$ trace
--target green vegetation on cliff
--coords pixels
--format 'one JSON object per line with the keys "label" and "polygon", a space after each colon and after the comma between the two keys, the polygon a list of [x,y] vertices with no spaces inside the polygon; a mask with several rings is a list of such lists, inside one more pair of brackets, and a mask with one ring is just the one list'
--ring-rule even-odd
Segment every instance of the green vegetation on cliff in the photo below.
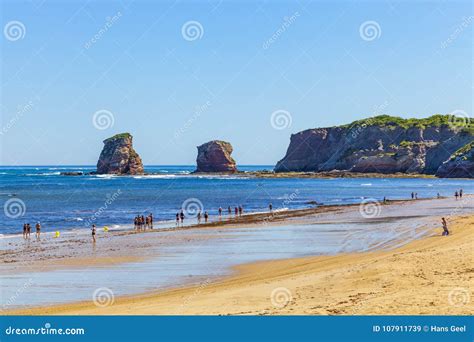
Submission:
{"label": "green vegetation on cliff", "polygon": [[466,118],[460,118],[457,120],[453,120],[453,115],[445,115],[437,114],[427,118],[417,119],[415,118],[405,119],[398,117],[387,115],[381,115],[360,120],[355,121],[350,124],[339,126],[343,128],[349,128],[369,126],[376,126],[392,128],[400,127],[406,129],[414,127],[423,129],[429,127],[437,127],[450,125],[457,126],[463,131],[474,133],[474,121]]}
{"label": "green vegetation on cliff", "polygon": [[465,160],[467,160],[474,161],[474,153],[471,154],[469,159],[467,155],[474,147],[474,141],[472,141],[464,146],[458,150],[451,156],[450,160],[452,160],[456,159],[456,158],[464,155]]}

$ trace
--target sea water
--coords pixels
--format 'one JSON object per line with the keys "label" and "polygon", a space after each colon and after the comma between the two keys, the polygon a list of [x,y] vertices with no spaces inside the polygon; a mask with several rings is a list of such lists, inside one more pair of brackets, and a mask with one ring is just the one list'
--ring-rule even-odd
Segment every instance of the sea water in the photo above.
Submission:
{"label": "sea water", "polygon": [[[33,226],[38,220],[46,231],[90,228],[91,223],[116,227],[131,225],[135,215],[153,213],[156,221],[172,220],[185,203],[195,203],[211,215],[216,215],[219,207],[224,209],[241,205],[246,213],[266,211],[270,202],[275,210],[306,208],[319,204],[326,205],[358,203],[368,198],[380,201],[385,197],[389,199],[408,199],[414,191],[420,198],[436,197],[438,193],[442,196],[453,196],[454,192],[462,188],[465,193],[474,193],[474,182],[470,180],[453,179],[345,178],[322,179],[282,178],[256,178],[237,175],[193,175],[194,166],[145,166],[145,172],[154,174],[139,176],[85,175],[81,176],[63,176],[60,172],[90,172],[96,169],[92,166],[41,166],[15,167],[1,166],[0,171],[0,202],[4,210],[0,218],[0,235],[21,233],[23,223],[28,222]],[[273,166],[240,166],[241,171],[271,170]]]}

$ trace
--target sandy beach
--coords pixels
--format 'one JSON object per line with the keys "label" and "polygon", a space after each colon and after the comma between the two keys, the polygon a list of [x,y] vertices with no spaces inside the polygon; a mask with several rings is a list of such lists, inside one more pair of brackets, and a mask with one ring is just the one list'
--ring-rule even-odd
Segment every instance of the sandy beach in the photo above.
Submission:
{"label": "sandy beach", "polygon": [[[284,315],[383,314],[437,314],[468,315],[474,313],[474,308],[471,301],[474,272],[472,251],[474,246],[472,204],[472,196],[462,206],[468,212],[457,209],[460,205],[449,199],[394,202],[386,205],[383,221],[395,220],[391,213],[400,213],[407,215],[409,209],[418,206],[424,210],[423,215],[436,220],[426,222],[438,222],[437,211],[449,206],[449,225],[452,232],[450,236],[441,236],[440,224],[429,224],[421,237],[407,243],[395,244],[393,240],[389,245],[363,252],[303,257],[255,262],[234,266],[230,274],[213,277],[202,277],[199,282],[135,295],[116,296],[109,306],[97,306],[91,300],[48,306],[8,309],[5,314],[118,315],[190,314],[207,315]],[[65,248],[55,256],[63,268],[81,267],[85,262],[90,267],[101,267],[105,272],[110,265],[135,261],[139,266],[142,261],[156,256],[143,247],[143,239],[129,239],[127,248],[116,248],[123,247],[120,237],[127,236],[131,232],[117,232],[117,238],[103,237],[99,238],[110,243],[111,248],[104,248],[102,262],[91,262],[75,248]],[[346,206],[295,212],[278,213],[269,224],[271,228],[287,222],[294,225],[311,222],[323,223],[356,220],[357,206]],[[173,235],[173,239],[193,239],[199,236],[204,240],[212,240],[218,231],[249,227],[250,233],[263,226],[256,224],[269,214],[257,214],[242,218],[242,222],[218,222],[198,228],[192,227],[182,229],[183,234]],[[25,263],[17,263],[11,251],[8,274],[25,271]],[[160,235],[158,230],[156,234],[151,233],[133,234],[154,243],[151,237]],[[420,220],[414,216],[402,223]],[[47,272],[49,268],[44,263],[42,271]],[[198,231],[200,234],[190,235],[189,231]],[[164,243],[171,243],[168,236]],[[374,223],[380,227],[384,227],[382,223]],[[38,271],[39,266],[35,265],[33,270]]]}

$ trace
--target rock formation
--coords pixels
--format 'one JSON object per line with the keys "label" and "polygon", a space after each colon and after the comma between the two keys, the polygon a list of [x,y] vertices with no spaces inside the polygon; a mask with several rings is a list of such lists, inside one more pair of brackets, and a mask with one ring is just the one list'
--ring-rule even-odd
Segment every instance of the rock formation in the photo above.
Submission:
{"label": "rock formation", "polygon": [[198,147],[197,166],[196,172],[237,172],[236,163],[231,156],[233,149],[231,144],[224,141],[215,140],[206,143]]}
{"label": "rock formation", "polygon": [[142,161],[140,157],[133,148],[132,143],[133,138],[131,134],[127,133],[123,133],[104,140],[104,146],[99,158],[97,165],[97,174],[112,174],[123,175],[128,174],[130,175],[143,174],[144,171]]}
{"label": "rock formation", "polygon": [[450,159],[445,162],[441,165],[437,171],[436,175],[439,177],[450,178],[474,178],[474,142],[471,142],[460,149],[453,154]]}
{"label": "rock formation", "polygon": [[386,115],[382,115],[341,126],[306,130],[293,135],[285,157],[276,164],[275,172],[296,171],[325,171],[340,170],[358,172],[394,173],[398,172],[435,174],[441,164],[461,147],[474,140],[474,124],[468,124],[464,127],[453,127],[449,123],[450,115],[437,115],[424,119],[403,119]]}

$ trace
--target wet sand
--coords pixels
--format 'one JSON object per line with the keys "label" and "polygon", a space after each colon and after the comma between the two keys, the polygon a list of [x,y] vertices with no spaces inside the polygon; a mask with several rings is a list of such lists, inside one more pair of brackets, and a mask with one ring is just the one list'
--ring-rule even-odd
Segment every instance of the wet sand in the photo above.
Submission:
{"label": "wet sand", "polygon": [[[91,301],[37,308],[31,308],[7,311],[11,314],[219,314],[253,314],[257,315],[272,314],[473,314],[471,289],[474,273],[472,252],[474,245],[472,207],[467,214],[450,206],[452,236],[441,237],[440,225],[430,226],[431,234],[424,238],[394,249],[378,249],[372,252],[343,254],[300,258],[252,263],[235,267],[234,274],[216,279],[206,278],[196,285],[132,296],[117,296],[112,306],[98,307]],[[269,224],[278,224],[279,220],[296,224],[303,222],[345,222],[356,219],[354,207],[346,207],[327,212],[306,213],[300,217],[298,213],[284,213]],[[425,210],[420,216],[439,215],[438,210],[452,204],[451,200],[420,200],[415,203],[408,201],[387,205],[385,221],[392,217],[391,212],[405,214],[415,205]],[[249,216],[242,225],[256,226],[254,220],[263,220],[258,216],[253,218]],[[236,222],[214,224],[230,227],[235,226]],[[215,233],[210,226],[210,236]],[[419,220],[414,214],[411,220]],[[180,236],[186,240],[186,233]]]}

